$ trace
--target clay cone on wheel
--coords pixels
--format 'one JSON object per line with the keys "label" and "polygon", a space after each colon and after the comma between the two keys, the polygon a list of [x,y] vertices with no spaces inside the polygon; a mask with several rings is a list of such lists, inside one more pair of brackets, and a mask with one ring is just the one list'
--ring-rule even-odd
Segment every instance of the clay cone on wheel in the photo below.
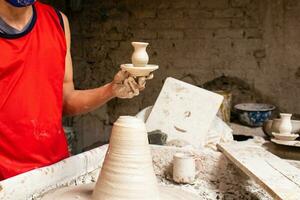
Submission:
{"label": "clay cone on wheel", "polygon": [[72,200],[76,199],[85,200],[165,200],[199,200],[199,196],[183,191],[179,188],[172,188],[160,185],[159,191],[152,164],[152,159],[148,142],[145,124],[139,119],[132,117],[120,117],[115,123],[112,132],[109,149],[108,149],[99,178],[96,184],[82,185],[61,188],[51,191],[43,196],[42,200]]}
{"label": "clay cone on wheel", "polygon": [[106,155],[101,172],[92,196],[92,200],[159,200],[159,192],[153,167],[150,149],[148,142],[147,133],[145,125],[142,121],[134,117],[126,116],[121,116],[114,124],[110,140],[109,148]]}

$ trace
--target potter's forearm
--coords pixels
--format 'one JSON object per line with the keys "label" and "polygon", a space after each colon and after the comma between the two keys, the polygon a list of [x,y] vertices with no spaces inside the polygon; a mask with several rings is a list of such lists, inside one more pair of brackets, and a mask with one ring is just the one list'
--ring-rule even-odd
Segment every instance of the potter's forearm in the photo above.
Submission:
{"label": "potter's forearm", "polygon": [[93,89],[85,90],[74,90],[64,97],[64,114],[69,115],[76,115],[86,113],[98,108],[99,107],[103,105],[110,100],[115,97],[112,90],[112,84],[110,83],[102,87]]}

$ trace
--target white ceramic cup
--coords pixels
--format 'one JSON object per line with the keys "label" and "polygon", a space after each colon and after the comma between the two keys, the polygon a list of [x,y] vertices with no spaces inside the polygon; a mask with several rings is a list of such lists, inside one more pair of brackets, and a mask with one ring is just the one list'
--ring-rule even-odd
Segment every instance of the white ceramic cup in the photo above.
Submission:
{"label": "white ceramic cup", "polygon": [[195,159],[193,155],[189,153],[176,153],[173,158],[173,180],[177,183],[193,183],[195,179],[196,171],[196,166]]}

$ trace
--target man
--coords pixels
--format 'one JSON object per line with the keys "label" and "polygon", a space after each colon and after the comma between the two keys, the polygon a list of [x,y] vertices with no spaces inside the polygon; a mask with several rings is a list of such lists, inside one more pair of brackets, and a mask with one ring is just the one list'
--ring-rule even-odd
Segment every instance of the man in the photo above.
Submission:
{"label": "man", "polygon": [[125,98],[132,98],[145,88],[145,80],[153,77],[142,77],[136,81],[125,72],[121,71],[117,74],[112,82],[96,89],[84,90],[74,90],[73,73],[70,49],[70,31],[67,17],[63,14],[49,6],[33,0],[0,0],[0,180],[5,179],[30,170],[57,162],[69,156],[66,139],[61,125],[62,113],[72,115],[89,112],[101,106],[114,97]]}

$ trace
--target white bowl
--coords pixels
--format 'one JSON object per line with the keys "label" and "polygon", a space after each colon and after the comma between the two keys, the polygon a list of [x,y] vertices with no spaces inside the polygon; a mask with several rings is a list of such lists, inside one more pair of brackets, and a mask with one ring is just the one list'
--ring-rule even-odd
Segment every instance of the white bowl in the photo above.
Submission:
{"label": "white bowl", "polygon": [[154,65],[148,64],[144,67],[134,67],[133,64],[123,64],[121,65],[121,69],[122,69],[128,72],[133,76],[138,77],[142,76],[146,76],[150,75],[150,73],[158,69],[159,67],[158,65]]}
{"label": "white bowl", "polygon": [[275,138],[279,140],[290,141],[292,141],[299,137],[299,135],[297,134],[290,134],[274,133],[274,132],[272,133]]}

